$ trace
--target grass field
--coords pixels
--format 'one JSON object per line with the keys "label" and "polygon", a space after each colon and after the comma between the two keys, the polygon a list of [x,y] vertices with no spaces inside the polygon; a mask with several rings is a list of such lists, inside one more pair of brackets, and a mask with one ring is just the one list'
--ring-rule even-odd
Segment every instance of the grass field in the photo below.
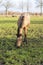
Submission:
{"label": "grass field", "polygon": [[17,27],[17,22],[18,18],[14,17],[0,17],[0,65],[43,65],[43,16],[31,16],[30,19],[31,17],[31,22],[30,27],[29,27],[27,36],[28,44],[27,44],[23,42],[23,44],[20,49],[19,47],[18,50],[15,46],[16,39]]}

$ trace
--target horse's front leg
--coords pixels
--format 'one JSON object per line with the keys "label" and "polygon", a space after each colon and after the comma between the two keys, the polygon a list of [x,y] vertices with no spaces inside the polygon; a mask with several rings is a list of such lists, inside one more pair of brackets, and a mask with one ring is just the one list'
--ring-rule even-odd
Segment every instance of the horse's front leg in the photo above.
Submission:
{"label": "horse's front leg", "polygon": [[22,28],[18,28],[18,29],[17,33],[18,31],[17,36],[17,47],[20,47],[22,42],[22,31],[23,29]]}
{"label": "horse's front leg", "polygon": [[27,45],[27,29],[29,28],[25,27],[24,30],[24,43],[25,41]]}

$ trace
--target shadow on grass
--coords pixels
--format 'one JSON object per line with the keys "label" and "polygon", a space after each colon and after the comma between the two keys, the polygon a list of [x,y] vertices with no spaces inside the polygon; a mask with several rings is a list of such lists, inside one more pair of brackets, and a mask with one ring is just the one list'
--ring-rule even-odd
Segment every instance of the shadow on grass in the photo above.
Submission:
{"label": "shadow on grass", "polygon": [[3,37],[5,38],[0,38],[0,49],[10,50],[14,49],[15,43],[16,43],[16,39],[12,38],[11,39],[7,38]]}
{"label": "shadow on grass", "polygon": [[[2,37],[4,38],[0,38],[0,49],[4,49],[9,50],[15,49],[16,39],[17,38],[8,38]],[[43,43],[43,38],[28,38],[27,41],[29,44],[36,43],[34,44],[39,44],[40,42],[40,45],[42,41]],[[24,44],[26,43],[22,42],[24,46]],[[28,46],[29,46],[29,45],[28,44]]]}
{"label": "shadow on grass", "polygon": [[[5,38],[4,36],[3,38],[0,38],[0,52],[2,53],[0,55],[1,58],[0,58],[1,61],[0,61],[0,64],[2,64],[5,65],[7,62],[14,65],[14,63],[11,61],[14,60],[14,62],[16,61],[18,63],[19,62],[20,63],[20,61],[21,61],[21,65],[23,63],[23,65],[28,65],[29,64],[29,61],[32,61],[30,60],[32,58],[34,59],[34,58],[37,58],[39,53],[39,50],[37,48],[38,45],[41,45],[42,39],[40,38],[37,39],[37,38],[29,38],[27,40],[28,41],[28,45],[27,44],[25,45],[25,43],[23,42],[24,43],[24,47],[21,48],[21,49],[16,49],[16,47],[15,47],[16,38]],[[32,53],[28,56],[28,61],[27,61],[27,57],[26,57],[26,61],[25,58],[23,60],[21,60],[22,58],[21,58],[20,57],[18,58],[19,55],[23,56],[24,55],[24,56],[27,56],[28,55],[28,53]],[[37,64],[36,65],[38,65],[41,64],[42,65],[43,64],[43,61],[41,60],[38,62],[38,60],[39,58],[36,61]],[[35,59],[34,62],[33,62],[34,64],[32,64],[32,62],[31,62],[31,65],[35,65],[35,63],[34,63],[35,62]],[[36,46],[36,49],[35,50],[33,49]],[[8,58],[9,60],[6,60]],[[10,57],[12,56],[13,58]],[[34,44],[36,44],[35,46]],[[24,55],[26,53],[26,55]],[[17,58],[15,59],[15,57]],[[37,49],[37,51],[36,50]],[[13,52],[13,54],[12,53]],[[36,52],[34,53],[34,52]],[[1,55],[3,55],[1,56]],[[35,56],[35,55],[37,55]],[[10,59],[12,59],[10,60]],[[18,60],[18,59],[20,59]],[[32,45],[31,45],[32,44]],[[2,50],[2,51],[1,51]],[[13,51],[12,50],[13,50]],[[12,51],[12,52],[11,51]],[[37,51],[38,51],[38,52]],[[15,54],[15,55],[14,55]],[[29,56],[30,56],[30,57]],[[36,57],[37,56],[37,57]],[[10,58],[10,59],[9,58]],[[30,58],[30,59],[29,58]],[[20,60],[20,61],[19,60]],[[9,64],[8,65],[9,65]],[[19,65],[20,65],[20,64]]]}

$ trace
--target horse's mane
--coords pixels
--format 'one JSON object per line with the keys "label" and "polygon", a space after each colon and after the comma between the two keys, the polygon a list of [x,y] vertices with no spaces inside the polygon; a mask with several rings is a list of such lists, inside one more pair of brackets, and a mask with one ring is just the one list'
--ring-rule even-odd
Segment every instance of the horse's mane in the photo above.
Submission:
{"label": "horse's mane", "polygon": [[24,16],[21,16],[21,21],[20,26],[21,28],[24,20]]}

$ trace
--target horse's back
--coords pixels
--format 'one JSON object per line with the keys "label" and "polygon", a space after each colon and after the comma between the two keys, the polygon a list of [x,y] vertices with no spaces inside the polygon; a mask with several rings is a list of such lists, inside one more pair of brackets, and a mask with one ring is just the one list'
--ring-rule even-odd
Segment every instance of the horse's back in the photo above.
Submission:
{"label": "horse's back", "polygon": [[21,25],[22,28],[27,26],[28,25],[29,27],[30,23],[30,18],[29,14],[23,14],[25,15],[21,15],[19,18],[18,23],[19,28]]}
{"label": "horse's back", "polygon": [[21,26],[26,27],[28,25],[29,27],[30,23],[30,16],[29,15],[25,15],[24,18],[23,25]]}

